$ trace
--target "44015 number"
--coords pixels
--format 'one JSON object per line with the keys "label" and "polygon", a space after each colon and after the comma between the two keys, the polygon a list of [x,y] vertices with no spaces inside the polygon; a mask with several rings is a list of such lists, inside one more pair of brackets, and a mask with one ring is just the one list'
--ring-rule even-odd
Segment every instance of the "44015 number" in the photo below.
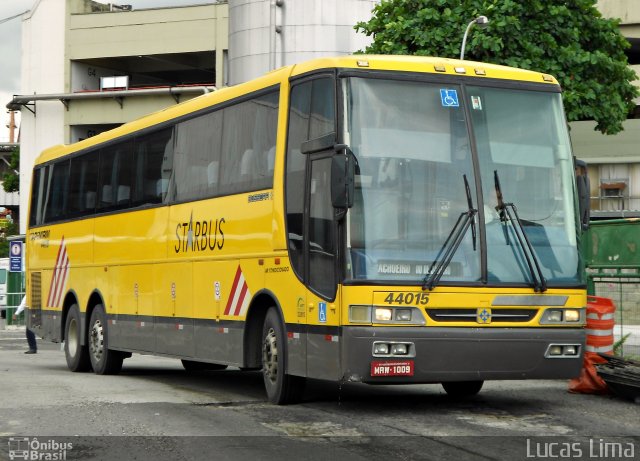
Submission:
{"label": "44015 number", "polygon": [[384,301],[389,304],[413,305],[417,304],[421,305],[425,305],[429,302],[429,297],[427,293],[400,292],[390,292],[386,297]]}

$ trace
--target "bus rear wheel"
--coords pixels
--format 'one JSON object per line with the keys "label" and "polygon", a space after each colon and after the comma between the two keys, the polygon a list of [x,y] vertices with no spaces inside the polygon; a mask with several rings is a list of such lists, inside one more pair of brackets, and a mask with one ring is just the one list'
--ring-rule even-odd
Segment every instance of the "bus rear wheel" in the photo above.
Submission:
{"label": "bus rear wheel", "polygon": [[268,399],[271,403],[282,405],[299,401],[304,390],[306,379],[302,377],[290,375],[286,373],[285,365],[286,343],[284,328],[275,307],[270,307],[265,318],[262,337],[262,372]]}
{"label": "bus rear wheel", "polygon": [[468,381],[446,382],[441,383],[444,389],[449,396],[459,398],[470,397],[478,394],[481,389],[483,385],[484,381],[481,380],[477,381]]}
{"label": "bus rear wheel", "polygon": [[108,330],[106,314],[102,305],[97,305],[92,312],[89,327],[88,337],[89,355],[93,369],[96,374],[103,375],[116,374],[121,371],[124,355],[118,351],[110,350],[108,346]]}
{"label": "bus rear wheel", "polygon": [[81,318],[79,308],[77,304],[73,304],[68,311],[65,323],[65,331],[64,336],[65,340],[64,345],[65,356],[68,367],[72,372],[84,372],[91,370],[91,363],[89,358],[87,345],[82,346],[81,327]]}

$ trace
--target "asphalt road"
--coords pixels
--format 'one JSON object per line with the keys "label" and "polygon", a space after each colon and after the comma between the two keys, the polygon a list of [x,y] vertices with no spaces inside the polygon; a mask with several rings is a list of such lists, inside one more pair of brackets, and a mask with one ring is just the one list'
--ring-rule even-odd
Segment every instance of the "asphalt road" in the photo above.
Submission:
{"label": "asphalt road", "polygon": [[640,405],[613,397],[569,394],[566,381],[487,382],[478,397],[463,401],[450,400],[439,385],[377,386],[310,381],[301,404],[281,407],[266,402],[260,373],[233,370],[187,374],[178,360],[138,355],[126,360],[121,375],[109,376],[68,372],[60,345],[39,341],[39,354],[25,355],[24,330],[0,330],[0,460],[13,459],[196,460],[272,460],[455,460],[584,459],[619,460],[640,458]]}

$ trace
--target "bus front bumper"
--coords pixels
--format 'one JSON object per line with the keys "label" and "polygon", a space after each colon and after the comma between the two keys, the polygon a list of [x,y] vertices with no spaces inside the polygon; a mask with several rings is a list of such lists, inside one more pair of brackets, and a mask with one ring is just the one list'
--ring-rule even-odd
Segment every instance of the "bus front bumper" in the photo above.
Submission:
{"label": "bus front bumper", "polygon": [[[581,371],[586,332],[581,328],[487,328],[393,327],[344,327],[342,333],[344,381],[363,382],[373,384],[424,383],[456,381],[572,378],[578,376]],[[384,349],[384,343],[390,349],[396,344],[405,344],[406,355],[397,355],[374,353],[375,346]],[[575,355],[550,356],[550,347],[559,345],[571,351],[571,346],[577,346]]]}

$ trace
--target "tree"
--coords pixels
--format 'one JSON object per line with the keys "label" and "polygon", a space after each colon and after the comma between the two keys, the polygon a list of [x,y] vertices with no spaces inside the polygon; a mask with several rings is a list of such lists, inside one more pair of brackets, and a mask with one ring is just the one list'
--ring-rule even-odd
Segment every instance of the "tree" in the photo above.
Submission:
{"label": "tree", "polygon": [[565,110],[569,121],[596,120],[596,129],[606,134],[615,134],[623,129],[622,123],[635,106],[634,99],[639,93],[632,83],[637,77],[629,65],[623,50],[631,46],[618,30],[619,21],[603,18],[595,6],[596,0],[559,1],[555,0],[383,0],[374,9],[370,21],[358,23],[354,28],[374,38],[372,45],[365,49],[366,53],[425,55],[458,58],[463,34],[468,23],[479,15],[486,15],[491,21],[486,29],[474,28],[469,35],[465,52],[466,59],[512,66],[547,73],[555,76],[563,87]]}
{"label": "tree", "polygon": [[4,258],[9,257],[9,242],[7,239],[8,236],[16,235],[19,233],[18,226],[18,222],[13,222],[8,224],[6,228],[0,229],[0,258]]}
{"label": "tree", "polygon": [[[19,169],[20,155],[19,148],[14,148],[11,153],[9,164],[9,170],[4,173],[1,178],[3,182],[3,187],[6,192],[15,192],[19,191]],[[0,258],[9,257],[9,243],[6,237],[18,234],[18,224],[13,220],[5,224],[5,213],[3,212],[2,216],[3,220],[3,224],[0,228]]]}
{"label": "tree", "polygon": [[19,147],[17,147],[11,151],[9,166],[9,170],[2,175],[3,187],[6,192],[19,192],[19,174],[20,152]]}

